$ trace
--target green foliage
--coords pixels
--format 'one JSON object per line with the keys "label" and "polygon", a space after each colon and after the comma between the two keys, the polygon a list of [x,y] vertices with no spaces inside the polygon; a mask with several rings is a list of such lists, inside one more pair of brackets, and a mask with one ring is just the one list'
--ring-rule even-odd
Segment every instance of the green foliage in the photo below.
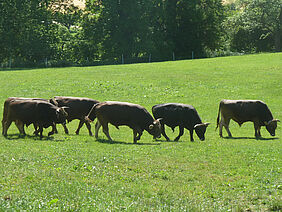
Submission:
{"label": "green foliage", "polygon": [[281,51],[282,0],[238,0],[230,1],[214,0],[134,0],[85,0],[85,8],[81,9],[74,6],[72,0],[2,0],[0,4],[0,65],[8,67],[57,66],[111,64],[121,63],[123,57],[125,63],[131,63],[153,61],[160,61],[176,59],[203,58],[212,55],[226,55],[241,52]]}
{"label": "green foliage", "polygon": [[[47,58],[57,59],[62,57],[65,52],[64,46],[67,41],[71,42],[75,42],[75,36],[72,36],[70,30],[71,25],[73,25],[77,23],[79,17],[79,13],[76,8],[69,4],[69,0],[58,0],[54,1],[48,0],[29,0],[19,1],[3,0],[0,4],[1,5],[0,14],[0,36],[1,40],[0,45],[1,50],[0,59],[3,61],[11,58],[18,61],[17,63],[22,63],[25,65],[37,63],[44,60]],[[68,32],[62,30],[63,26],[67,28]],[[68,59],[72,59],[67,53]]]}
{"label": "green foliage", "polygon": [[127,58],[144,56],[150,54],[157,58],[161,58],[166,59],[171,56],[173,51],[180,58],[189,58],[192,51],[198,52],[198,57],[204,56],[204,48],[214,49],[218,47],[221,33],[221,23],[223,20],[223,7],[220,0],[205,0],[197,1],[167,0],[163,1],[157,0],[151,1],[108,0],[104,1],[86,1],[86,12],[83,26],[85,38],[90,43],[98,48],[100,55],[103,59],[120,57],[122,54]]}
{"label": "green foliage", "polygon": [[[260,99],[267,103],[275,118],[281,119],[282,115],[281,83],[278,81],[282,78],[281,53],[220,58],[143,64],[92,67],[20,70],[0,70],[0,99],[2,103],[8,96],[37,97],[48,98],[59,95],[88,97],[102,101],[109,100],[129,101],[143,105],[149,110],[155,103],[176,102],[191,104],[196,108],[203,121],[212,122],[207,130],[205,142],[195,138],[195,142],[190,142],[187,130],[179,142],[153,141],[152,137],[145,131],[137,145],[132,143],[132,130],[124,126],[118,130],[110,125],[110,132],[114,142],[108,142],[101,131],[98,140],[89,136],[85,126],[78,137],[74,132],[78,124],[77,120],[68,124],[70,135],[64,135],[62,126],[58,126],[59,134],[41,140],[33,135],[32,126],[26,129],[28,136],[20,137],[14,123],[9,130],[7,139],[0,135],[0,177],[0,211],[118,211],[122,210],[133,211],[281,211],[281,151],[282,147],[281,136],[281,122],[278,126],[276,138],[270,137],[266,130],[262,129],[263,140],[255,140],[253,125],[246,122],[241,128],[232,121],[230,126],[234,139],[219,138],[218,132],[214,131],[219,101],[223,99]],[[168,135],[173,138],[177,133],[167,129]],[[1,112],[4,104],[0,104]],[[45,136],[48,130],[44,130]]]}
{"label": "green foliage", "polygon": [[257,52],[264,51],[281,51],[282,17],[282,0],[241,0],[237,2],[237,11],[234,15],[229,17],[230,29],[233,33],[231,39],[231,47],[233,50],[242,51],[252,52],[253,51]]}

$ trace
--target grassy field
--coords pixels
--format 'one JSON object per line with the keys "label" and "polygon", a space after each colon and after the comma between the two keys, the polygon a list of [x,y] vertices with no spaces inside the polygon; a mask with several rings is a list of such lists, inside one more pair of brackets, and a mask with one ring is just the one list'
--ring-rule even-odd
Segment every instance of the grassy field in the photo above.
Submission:
{"label": "grassy field", "polygon": [[[204,122],[212,122],[207,131],[205,141],[200,141],[195,135],[195,142],[190,142],[188,130],[184,133],[179,142],[154,141],[148,133],[144,133],[137,145],[133,144],[132,130],[124,126],[119,130],[111,126],[110,133],[114,141],[108,142],[101,131],[99,140],[89,136],[85,126],[78,137],[74,132],[78,124],[77,120],[68,124],[71,134],[65,135],[62,127],[58,126],[59,134],[41,139],[32,135],[33,127],[26,129],[28,136],[20,137],[14,123],[9,130],[7,139],[0,135],[0,211],[42,210],[79,211],[254,211],[277,211],[282,210],[281,186],[282,144],[281,122],[277,128],[276,137],[271,137],[264,127],[261,133],[264,139],[256,140],[252,123],[245,123],[241,128],[231,121],[230,129],[233,134],[234,139],[220,138],[215,130],[218,105],[221,99],[260,99],[267,103],[275,118],[282,119],[282,53],[207,59],[157,63],[94,67],[20,70],[0,70],[0,108],[2,112],[4,100],[9,96],[50,98],[56,95],[88,97],[102,101],[109,100],[127,101],[144,105],[151,113],[151,107],[157,103],[174,102],[190,104],[195,107]],[[179,133],[166,129],[169,137],[174,138]],[[44,131],[45,137],[49,129]]]}

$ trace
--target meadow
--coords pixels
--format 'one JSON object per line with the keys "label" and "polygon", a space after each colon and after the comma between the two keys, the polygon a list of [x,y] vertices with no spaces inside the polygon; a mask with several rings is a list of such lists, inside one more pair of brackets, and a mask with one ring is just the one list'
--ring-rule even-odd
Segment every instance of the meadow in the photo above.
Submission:
{"label": "meadow", "polygon": [[[169,102],[176,102],[194,105],[203,121],[212,123],[207,129],[205,141],[201,141],[194,135],[195,142],[190,142],[187,129],[179,142],[167,142],[163,137],[156,141],[145,131],[138,144],[133,144],[132,130],[127,127],[122,127],[118,130],[110,125],[110,134],[114,141],[109,142],[101,130],[98,140],[89,136],[85,125],[78,136],[74,134],[78,123],[77,119],[68,124],[70,135],[65,135],[62,127],[58,126],[59,133],[48,138],[47,133],[50,129],[44,130],[45,137],[41,140],[33,135],[33,126],[26,129],[28,136],[20,137],[14,124],[9,128],[7,138],[0,136],[0,211],[175,211],[282,211],[281,185],[282,145],[282,130],[279,122],[275,137],[271,137],[264,127],[261,131],[263,139],[256,140],[252,123],[245,123],[241,128],[231,120],[230,129],[234,138],[220,138],[215,129],[219,103],[221,99],[258,99],[267,103],[274,117],[282,120],[282,53],[276,53],[193,60],[127,65],[18,70],[14,69],[0,70],[0,110],[3,111],[3,104],[6,98],[13,96],[50,98],[54,96],[68,96],[87,97],[103,101],[110,100],[125,101],[140,104],[150,112],[152,105]],[[170,138],[175,138],[178,134],[178,129],[173,132],[167,127],[167,133]],[[227,136],[226,130],[222,135]]]}

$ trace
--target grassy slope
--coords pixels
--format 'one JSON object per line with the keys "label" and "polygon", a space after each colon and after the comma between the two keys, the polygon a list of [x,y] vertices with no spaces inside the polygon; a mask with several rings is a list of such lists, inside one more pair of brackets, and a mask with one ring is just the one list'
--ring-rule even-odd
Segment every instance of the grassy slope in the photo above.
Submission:
{"label": "grassy slope", "polygon": [[[80,136],[75,136],[74,132],[78,123],[74,121],[68,125],[72,134],[68,136],[63,134],[63,128],[59,127],[60,133],[49,139],[40,140],[32,136],[19,139],[14,124],[7,132],[12,135],[7,139],[0,137],[0,162],[2,167],[0,171],[0,210],[9,208],[18,209],[40,209],[86,210],[92,208],[99,210],[118,210],[122,209],[133,210],[221,210],[225,211],[229,209],[270,210],[281,209],[281,124],[278,126],[276,139],[272,139],[265,129],[261,130],[264,140],[255,140],[252,123],[246,123],[240,128],[232,122],[231,131],[237,139],[220,139],[214,130],[219,100],[224,99],[261,99],[267,103],[275,117],[282,119],[281,107],[282,103],[281,92],[282,66],[280,53],[172,62],[145,64],[76,68],[42,69],[14,71],[0,71],[0,99],[3,103],[8,96],[37,97],[48,98],[57,95],[90,97],[101,101],[108,100],[128,101],[143,105],[150,111],[154,104],[168,102],[181,102],[195,106],[203,120],[213,123],[207,130],[206,141],[200,142],[197,137],[194,143],[190,142],[187,130],[179,142],[154,142],[149,134],[145,131],[138,145],[132,145],[132,131],[124,126],[120,130],[110,127],[110,134],[116,141],[111,143],[105,140],[105,136],[100,132],[101,140],[89,137],[86,128],[82,128]],[[178,132],[173,133],[167,128],[169,137],[174,138]],[[32,126],[26,132],[32,135]]]}

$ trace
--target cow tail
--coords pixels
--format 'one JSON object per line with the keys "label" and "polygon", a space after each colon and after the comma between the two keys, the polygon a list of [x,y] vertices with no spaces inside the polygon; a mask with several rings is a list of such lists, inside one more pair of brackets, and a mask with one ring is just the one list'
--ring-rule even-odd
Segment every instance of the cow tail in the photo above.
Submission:
{"label": "cow tail", "polygon": [[2,120],[2,124],[5,124],[3,123],[7,120],[8,112],[8,106],[10,101],[6,100],[4,103],[3,115]]}
{"label": "cow tail", "polygon": [[221,107],[221,103],[220,101],[219,107],[217,119],[217,120],[216,124],[217,122],[216,129],[215,129],[216,131],[219,125],[220,113]]}
{"label": "cow tail", "polygon": [[[95,120],[96,118],[96,110],[95,112],[96,107],[100,104],[98,103],[96,103],[91,109],[87,116],[85,116],[85,119],[87,122],[91,122]],[[92,114],[92,117],[90,117],[94,120],[90,120],[89,117],[90,114]]]}

